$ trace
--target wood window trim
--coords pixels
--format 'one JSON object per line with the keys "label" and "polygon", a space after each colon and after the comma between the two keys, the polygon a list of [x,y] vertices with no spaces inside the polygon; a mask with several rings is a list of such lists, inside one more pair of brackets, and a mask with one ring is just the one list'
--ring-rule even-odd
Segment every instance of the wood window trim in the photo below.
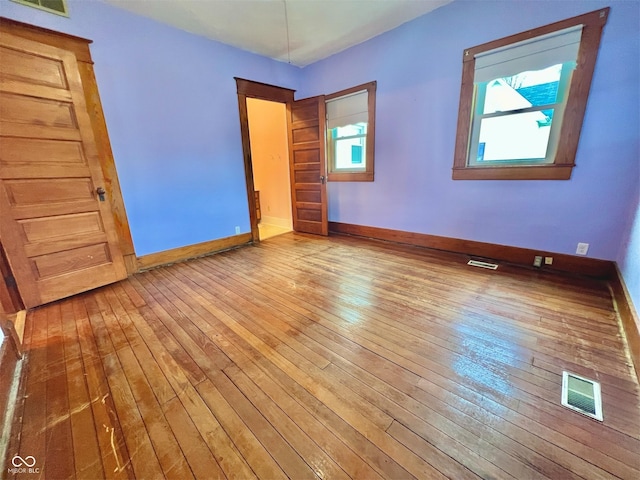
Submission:
{"label": "wood window trim", "polygon": [[365,171],[361,172],[333,172],[332,159],[328,158],[327,181],[351,182],[364,181],[370,182],[374,181],[374,159],[375,137],[375,110],[377,82],[373,81],[324,96],[326,101],[344,96],[365,90],[368,92],[368,119],[366,143],[366,162]]}
{"label": "wood window trim", "polygon": [[[452,178],[456,180],[569,180],[575,163],[575,157],[603,28],[606,23],[610,9],[607,7],[602,9],[537,28],[467,49],[463,53],[463,67],[456,139]],[[558,143],[556,155],[553,164],[521,166],[468,166],[467,161],[473,103],[475,60],[476,54],[575,26],[580,24],[584,25],[576,69],[573,74]]]}

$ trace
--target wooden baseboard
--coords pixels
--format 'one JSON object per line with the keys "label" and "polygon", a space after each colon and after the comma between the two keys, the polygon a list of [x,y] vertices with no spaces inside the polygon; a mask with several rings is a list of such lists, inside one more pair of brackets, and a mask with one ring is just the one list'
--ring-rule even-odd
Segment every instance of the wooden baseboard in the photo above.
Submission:
{"label": "wooden baseboard", "polygon": [[329,222],[329,232],[364,237],[464,254],[474,257],[489,259],[520,265],[533,266],[534,256],[553,257],[553,264],[549,266],[542,265],[541,269],[568,272],[608,279],[612,278],[615,273],[615,263],[610,261],[528,249],[432,235],[335,222]]}
{"label": "wooden baseboard", "polygon": [[230,249],[250,244],[252,240],[251,233],[247,233],[229,237],[173,249],[138,257],[137,261],[138,269],[143,270],[162,265],[173,263]]}
{"label": "wooden baseboard", "polygon": [[610,286],[614,302],[619,316],[629,349],[636,376],[640,384],[640,317],[635,309],[630,295],[627,289],[621,273],[616,264],[615,270],[615,274],[610,281]]}

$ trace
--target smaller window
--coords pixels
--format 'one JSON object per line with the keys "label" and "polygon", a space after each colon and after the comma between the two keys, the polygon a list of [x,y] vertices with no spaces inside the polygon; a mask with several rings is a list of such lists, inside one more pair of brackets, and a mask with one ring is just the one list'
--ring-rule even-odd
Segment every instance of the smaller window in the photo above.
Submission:
{"label": "smaller window", "polygon": [[376,81],[326,96],[327,153],[328,165],[328,181],[374,181],[374,137],[375,99]]}
{"label": "smaller window", "polygon": [[68,10],[66,0],[12,0],[14,2],[40,9],[49,12],[68,17]]}

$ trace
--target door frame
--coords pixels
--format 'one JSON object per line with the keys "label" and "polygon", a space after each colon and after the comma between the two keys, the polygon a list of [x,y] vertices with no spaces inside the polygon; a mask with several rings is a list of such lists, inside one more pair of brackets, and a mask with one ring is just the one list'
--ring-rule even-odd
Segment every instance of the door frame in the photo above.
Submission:
{"label": "door frame", "polygon": [[241,133],[243,155],[247,196],[249,210],[252,242],[259,242],[259,234],[256,207],[253,169],[249,131],[249,126],[247,106],[246,98],[253,98],[280,103],[287,105],[294,101],[294,94],[295,90],[240,78],[234,77],[236,81]]}

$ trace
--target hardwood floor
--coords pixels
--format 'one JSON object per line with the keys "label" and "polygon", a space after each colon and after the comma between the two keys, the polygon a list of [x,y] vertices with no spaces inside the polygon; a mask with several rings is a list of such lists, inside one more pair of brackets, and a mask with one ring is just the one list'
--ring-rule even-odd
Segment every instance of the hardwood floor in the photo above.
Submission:
{"label": "hardwood floor", "polygon": [[291,232],[291,228],[286,228],[279,225],[268,224],[263,222],[258,224],[259,233],[259,237],[261,241],[286,233]]}
{"label": "hardwood floor", "polygon": [[[293,478],[455,478],[640,479],[640,395],[607,286],[603,282],[505,266],[494,272],[467,266],[465,257],[347,237],[316,238],[289,233],[253,246],[138,274],[125,281],[30,311],[26,328],[26,385],[18,440],[9,453],[35,457],[37,473],[8,474],[18,479],[109,478]],[[559,406],[563,368],[602,383],[604,423]]]}

